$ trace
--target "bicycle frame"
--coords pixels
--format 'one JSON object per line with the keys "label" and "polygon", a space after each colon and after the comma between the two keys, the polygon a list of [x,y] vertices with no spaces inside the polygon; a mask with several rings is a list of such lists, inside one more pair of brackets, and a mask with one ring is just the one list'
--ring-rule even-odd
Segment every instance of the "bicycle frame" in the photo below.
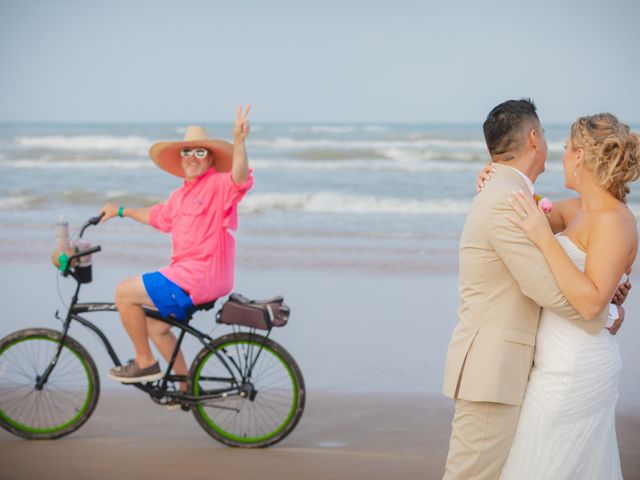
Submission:
{"label": "bicycle frame", "polygon": [[[240,389],[253,369],[253,365],[243,371],[233,359],[226,358],[216,350],[210,347],[213,338],[189,325],[194,313],[200,309],[195,310],[182,322],[170,317],[164,317],[156,310],[142,306],[146,316],[163,322],[180,329],[180,334],[163,378],[156,383],[136,383],[132,385],[156,398],[167,397],[177,398],[186,403],[195,404],[208,400],[218,399],[233,392],[241,396]],[[167,389],[168,382],[187,381],[186,376],[172,375],[171,370],[184,338],[187,333],[197,338],[204,346],[212,351],[229,374],[229,378],[213,377],[203,377],[203,379],[229,383],[229,387],[208,391],[197,396],[189,395]],[[63,322],[62,337],[56,353],[46,370],[38,379],[36,389],[42,389],[57,362],[62,350],[62,346],[70,328],[72,321],[76,321],[96,334],[103,344],[108,354],[116,366],[122,365],[118,356],[110,342],[100,328],[79,314],[108,311],[113,312],[117,311],[115,303],[101,302],[88,302],[78,303],[78,296],[82,283],[70,272],[77,284],[67,315]],[[259,351],[251,363],[255,364],[260,354]],[[210,302],[208,310],[213,307],[214,302]],[[270,328],[265,337],[269,338]],[[56,316],[60,318],[57,311]]]}
{"label": "bicycle frame", "polygon": [[[195,312],[203,309],[208,310],[214,306],[215,301],[199,306],[191,312],[183,322],[171,317],[165,318],[156,310],[142,306],[146,316],[163,322],[180,329],[180,334],[163,378],[156,383],[136,383],[131,385],[150,394],[153,398],[172,397],[188,403],[194,404],[205,400],[219,398],[237,390],[239,396],[245,393],[239,390],[245,386],[246,379],[251,377],[252,370],[262,351],[262,345],[250,365],[248,361],[244,370],[231,358],[226,358],[209,345],[215,340],[208,335],[190,326],[189,322]],[[230,386],[210,391],[196,397],[167,389],[168,382],[187,381],[186,376],[172,375],[171,371],[185,336],[187,333],[196,337],[205,347],[210,349],[229,373],[230,378],[208,377],[201,377],[206,380],[228,382]],[[59,358],[72,321],[76,321],[95,333],[104,345],[115,366],[122,365],[112,345],[102,331],[94,324],[79,314],[104,311],[117,311],[116,305],[112,303],[78,303],[78,296],[81,286],[84,281],[81,275],[71,266],[74,259],[100,251],[101,246],[96,246],[70,256],[62,276],[72,276],[77,284],[71,303],[64,321],[60,343],[54,356],[43,374],[37,378],[36,389],[41,390],[48,379]],[[83,236],[84,232],[89,226],[98,224],[105,213],[88,220],[81,229],[79,239]],[[270,327],[265,337],[256,336],[260,338],[268,338],[271,332]],[[57,311],[55,317],[60,318]],[[239,380],[233,370],[237,372]],[[254,332],[251,328],[250,334]]]}
{"label": "bicycle frame", "polygon": [[[246,448],[266,447],[281,441],[294,430],[304,411],[306,392],[301,370],[294,358],[284,347],[269,337],[273,326],[286,326],[290,311],[281,295],[263,300],[252,300],[236,293],[225,303],[223,299],[193,306],[182,321],[173,315],[163,316],[149,299],[140,308],[136,321],[150,324],[151,339],[156,343],[168,364],[160,370],[155,363],[152,375],[131,378],[121,375],[121,361],[107,334],[120,324],[112,324],[115,313],[126,314],[119,302],[78,302],[81,286],[94,280],[90,254],[101,251],[101,246],[81,247],[55,250],[52,259],[63,277],[72,277],[77,285],[71,285],[68,307],[54,313],[60,324],[57,328],[23,328],[0,339],[0,354],[2,389],[0,397],[0,428],[25,439],[55,439],[71,434],[87,422],[99,402],[101,378],[91,351],[97,348],[92,340],[89,350],[75,339],[70,326],[75,322],[92,332],[105,349],[116,368],[109,372],[109,377],[147,393],[152,401],[161,406],[189,411],[207,434],[227,446]],[[181,348],[198,349],[187,370],[182,359]],[[203,332],[190,324],[197,311],[214,309],[206,315],[201,315]],[[88,220],[81,229],[79,239],[88,226],[97,224],[103,218],[103,214]],[[231,329],[218,330],[216,324],[229,325]],[[107,315],[90,316],[93,312],[111,312]],[[184,342],[187,334],[198,340]],[[100,321],[107,321],[109,326],[105,331]],[[132,351],[128,340],[124,351]],[[178,329],[174,338],[171,327]]]}

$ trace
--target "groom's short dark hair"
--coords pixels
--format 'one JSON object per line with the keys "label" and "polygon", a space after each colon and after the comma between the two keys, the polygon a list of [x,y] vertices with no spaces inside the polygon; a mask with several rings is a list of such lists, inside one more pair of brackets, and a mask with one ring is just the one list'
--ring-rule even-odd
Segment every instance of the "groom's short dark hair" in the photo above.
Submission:
{"label": "groom's short dark hair", "polygon": [[[487,117],[483,125],[483,130],[486,142],[489,152],[492,156],[507,154],[519,150],[523,145],[524,138],[523,133],[531,128],[536,128],[539,124],[539,119],[536,112],[536,107],[533,101],[527,97],[520,100],[509,100],[493,108]],[[504,160],[509,160],[514,157],[509,156]]]}

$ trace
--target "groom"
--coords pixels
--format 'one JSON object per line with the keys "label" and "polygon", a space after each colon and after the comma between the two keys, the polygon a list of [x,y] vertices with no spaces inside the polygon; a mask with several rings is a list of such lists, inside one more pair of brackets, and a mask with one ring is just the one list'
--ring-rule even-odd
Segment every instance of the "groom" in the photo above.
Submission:
{"label": "groom", "polygon": [[593,333],[603,328],[609,314],[605,309],[596,320],[585,321],[562,295],[542,254],[523,232],[504,217],[512,209],[508,200],[517,189],[533,194],[533,183],[543,171],[547,153],[547,143],[533,102],[523,99],[504,102],[490,112],[483,126],[485,138],[495,169],[492,179],[475,198],[465,224],[460,241],[459,260],[459,320],[449,344],[444,377],[444,394],[455,400],[455,412],[444,479],[498,479],[510,449],[531,367],[541,306]]}

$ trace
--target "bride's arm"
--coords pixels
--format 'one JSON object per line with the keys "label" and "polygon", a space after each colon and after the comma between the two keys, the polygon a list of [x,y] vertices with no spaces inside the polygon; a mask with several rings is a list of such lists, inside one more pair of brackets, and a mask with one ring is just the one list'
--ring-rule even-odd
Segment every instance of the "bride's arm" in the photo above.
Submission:
{"label": "bride's arm", "polygon": [[589,241],[585,271],[581,272],[571,260],[553,234],[543,212],[536,207],[534,201],[519,193],[514,196],[514,215],[506,217],[519,226],[540,249],[545,257],[560,289],[567,299],[586,320],[593,320],[610,301],[627,266],[631,251],[636,246],[636,235],[635,224],[617,212],[603,212],[594,216],[589,234]]}
{"label": "bride's arm", "polygon": [[[558,233],[564,230],[571,219],[575,214],[579,206],[579,199],[575,198],[567,198],[553,202],[553,208],[550,212],[546,213],[551,228],[554,233]],[[491,175],[496,172],[491,161],[483,166],[476,179],[476,189],[478,193],[483,189],[487,181],[491,180]]]}

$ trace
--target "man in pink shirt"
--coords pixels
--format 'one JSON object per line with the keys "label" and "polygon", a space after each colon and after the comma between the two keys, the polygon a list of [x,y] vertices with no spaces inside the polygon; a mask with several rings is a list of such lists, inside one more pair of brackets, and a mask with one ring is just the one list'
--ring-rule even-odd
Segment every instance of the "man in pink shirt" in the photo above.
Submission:
{"label": "man in pink shirt", "polygon": [[[180,320],[184,320],[193,306],[211,301],[229,293],[232,289],[234,274],[235,243],[230,231],[237,228],[237,205],[253,184],[252,172],[249,168],[244,139],[249,135],[249,105],[246,109],[238,108],[233,132],[234,144],[208,138],[204,128],[197,126],[189,127],[182,142],[158,142],[151,147],[150,154],[156,165],[172,174],[185,179],[184,184],[173,192],[165,202],[148,208],[132,208],[110,204],[103,206],[103,222],[117,216],[130,218],[171,234],[172,246],[171,264],[159,271],[126,279],[116,287],[116,303],[122,322],[134,345],[135,358],[126,365],[112,368],[109,372],[110,378],[125,383],[151,382],[162,378],[163,374],[149,346],[149,336],[167,362],[176,346],[176,339],[167,323],[146,317],[142,306],[155,306],[163,316],[173,315]],[[179,352],[174,364],[175,375],[187,375],[187,367],[183,354]],[[182,381],[180,388],[185,391],[187,385]]]}

